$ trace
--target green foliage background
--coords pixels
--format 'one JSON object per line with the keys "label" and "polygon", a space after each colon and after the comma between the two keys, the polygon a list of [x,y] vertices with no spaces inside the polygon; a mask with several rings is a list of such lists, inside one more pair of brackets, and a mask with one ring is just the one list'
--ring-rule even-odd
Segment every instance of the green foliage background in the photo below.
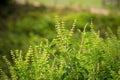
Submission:
{"label": "green foliage background", "polygon": [[[0,9],[2,12],[0,15],[0,67],[0,80],[38,80],[44,80],[48,79],[53,80],[91,80],[120,80],[120,56],[120,49],[119,51],[120,45],[120,31],[119,27],[120,27],[119,21],[120,21],[119,11],[114,10],[110,11],[110,15],[91,14],[88,9],[83,9],[86,8],[96,7],[98,8],[102,8],[104,7],[100,4],[100,0],[90,0],[90,2],[83,0],[78,4],[77,0],[74,2],[67,1],[63,3],[63,1],[56,2],[52,1],[49,4],[49,1],[45,0],[40,4],[40,7],[36,7],[32,5],[33,0],[31,0],[31,4],[21,5],[12,3],[14,4],[0,7]],[[81,7],[81,11],[76,11],[70,6],[76,6]],[[62,4],[67,6],[62,9],[58,9],[54,6],[62,6],[60,5]],[[55,20],[55,16],[59,15],[62,19]],[[90,7],[94,2],[95,4]]]}

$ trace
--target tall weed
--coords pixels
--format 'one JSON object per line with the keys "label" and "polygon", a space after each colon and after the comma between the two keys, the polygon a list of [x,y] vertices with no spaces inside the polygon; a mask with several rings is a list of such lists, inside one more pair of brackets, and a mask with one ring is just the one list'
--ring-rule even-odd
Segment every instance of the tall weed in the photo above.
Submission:
{"label": "tall weed", "polygon": [[77,36],[80,38],[74,38],[75,27],[76,19],[73,23],[73,27],[69,30],[68,31],[65,27],[64,21],[57,18],[56,27],[57,36],[51,41],[45,39],[38,45],[30,46],[27,52],[25,53],[20,50],[11,51],[11,55],[12,61],[11,63],[6,57],[3,57],[8,66],[8,74],[5,73],[3,69],[0,69],[0,80],[119,80],[120,78],[120,42],[119,38],[114,35],[115,34],[109,35],[106,36],[108,37],[104,39],[100,37],[100,32],[98,31],[96,32],[92,23],[90,25],[91,28],[90,31],[86,31],[87,24],[86,26],[85,26],[83,31],[79,31],[78,34],[81,36]]}

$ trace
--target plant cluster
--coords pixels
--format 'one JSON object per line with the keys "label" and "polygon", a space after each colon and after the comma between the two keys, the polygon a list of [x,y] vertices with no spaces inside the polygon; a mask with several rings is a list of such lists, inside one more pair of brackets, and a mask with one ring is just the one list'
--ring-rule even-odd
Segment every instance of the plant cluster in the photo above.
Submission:
{"label": "plant cluster", "polygon": [[[86,31],[87,24],[82,32],[79,30],[77,31],[75,27],[76,20],[75,20],[71,29],[69,30],[65,28],[64,21],[58,19],[56,23],[56,27],[57,36],[51,41],[50,41],[46,39],[42,41],[39,45],[30,46],[27,52],[25,53],[20,50],[11,51],[12,62],[9,61],[5,56],[3,57],[8,66],[8,71],[7,75],[3,70],[4,69],[0,69],[0,80],[120,80],[120,37],[113,34],[111,33],[109,36],[106,32],[106,38],[104,39],[100,37],[99,30],[97,33],[94,29],[94,27],[92,23],[90,25],[91,28],[90,31]],[[79,38],[74,38],[74,32],[78,32],[79,33]],[[120,28],[118,31],[119,36],[119,32]]]}

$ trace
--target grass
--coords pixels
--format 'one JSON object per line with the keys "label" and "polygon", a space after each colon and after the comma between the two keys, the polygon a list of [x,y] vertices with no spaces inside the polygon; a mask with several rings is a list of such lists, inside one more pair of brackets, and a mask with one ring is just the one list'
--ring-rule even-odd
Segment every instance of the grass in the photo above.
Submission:
{"label": "grass", "polygon": [[[78,6],[86,8],[94,7],[98,8],[102,8],[101,2],[102,4],[101,0],[88,0],[90,1],[82,0],[74,0],[76,1],[72,0],[29,0],[29,2],[39,2],[43,4],[50,5],[54,5],[52,6],[56,5],[60,5],[71,6]],[[56,2],[55,3],[55,1],[56,1]]]}
{"label": "grass", "polygon": [[[120,51],[120,40],[119,36],[116,36],[109,30],[110,34],[106,33],[106,38],[104,39],[100,37],[99,31],[94,31],[94,26],[91,22],[90,27],[90,31],[86,31],[87,25],[84,27],[83,31],[81,31],[75,27],[76,25],[76,20],[74,21],[71,29],[70,30],[66,29],[64,22],[64,21],[57,18],[55,27],[57,36],[50,41],[46,39],[40,41],[40,44],[34,45],[29,47],[28,51],[25,53],[20,50],[12,51],[11,50],[11,54],[12,62],[9,61],[5,56],[3,57],[8,66],[9,76],[1,69],[0,70],[0,79],[3,80],[10,80],[8,79],[15,80],[64,80],[119,80],[120,78]],[[79,35],[76,39],[73,32],[77,32]],[[119,35],[120,31],[119,33],[120,28],[118,31],[118,35]]]}

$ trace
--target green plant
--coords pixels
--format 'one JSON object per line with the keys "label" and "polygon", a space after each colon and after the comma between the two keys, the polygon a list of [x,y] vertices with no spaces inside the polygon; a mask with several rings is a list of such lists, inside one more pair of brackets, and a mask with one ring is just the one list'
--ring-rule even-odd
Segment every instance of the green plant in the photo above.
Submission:
{"label": "green plant", "polygon": [[3,80],[52,80],[119,80],[120,78],[120,53],[120,46],[120,42],[119,38],[112,34],[111,35],[107,35],[106,39],[101,38],[98,30],[97,33],[94,29],[94,26],[91,22],[90,27],[91,27],[90,31],[86,31],[87,24],[84,28],[83,31],[78,30],[79,35],[77,39],[74,38],[74,34],[73,34],[76,30],[75,26],[76,20],[74,21],[73,26],[69,31],[65,27],[64,21],[59,19],[57,19],[56,26],[57,36],[51,41],[45,39],[41,41],[40,45],[36,45],[30,46],[27,52],[25,53],[19,50],[13,51],[11,51],[11,55],[12,61],[11,63],[6,57],[3,57],[5,61],[8,65],[8,71],[9,69],[7,76],[6,74],[1,68],[0,71],[0,79]]}

